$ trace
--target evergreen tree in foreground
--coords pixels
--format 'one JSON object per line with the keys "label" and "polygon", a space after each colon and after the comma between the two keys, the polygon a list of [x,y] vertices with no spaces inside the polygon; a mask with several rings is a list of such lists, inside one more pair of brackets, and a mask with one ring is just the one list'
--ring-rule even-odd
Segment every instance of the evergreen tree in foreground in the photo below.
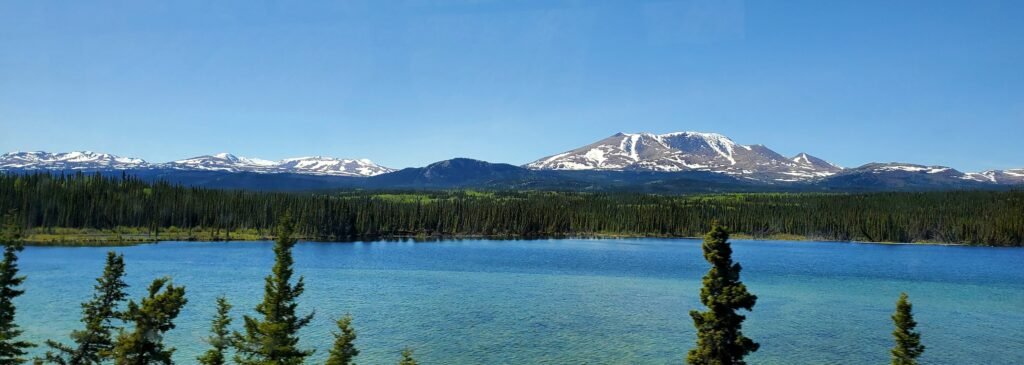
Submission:
{"label": "evergreen tree in foreground", "polygon": [[166,348],[163,343],[164,334],[175,327],[174,320],[187,302],[185,295],[185,287],[170,285],[170,278],[160,278],[154,280],[148,289],[148,295],[139,303],[130,301],[124,315],[124,320],[134,323],[134,329],[130,332],[121,330],[114,347],[113,352],[115,364],[122,365],[173,364],[171,357],[175,348]]}
{"label": "evergreen tree in foreground", "polygon": [[236,362],[243,365],[295,365],[302,364],[305,358],[314,352],[310,350],[298,349],[298,331],[309,323],[313,317],[313,313],[303,316],[296,315],[297,299],[304,291],[303,277],[299,278],[293,286],[290,282],[293,274],[293,260],[291,251],[296,242],[294,238],[294,223],[289,215],[285,214],[279,221],[275,230],[276,241],[274,246],[275,260],[271,275],[266,276],[264,300],[254,308],[260,317],[244,316],[244,333],[235,332],[234,341],[237,351],[235,358]]}
{"label": "evergreen tree in foreground", "polygon": [[89,365],[98,364],[110,358],[114,343],[112,335],[112,331],[117,328],[111,322],[123,316],[118,307],[127,297],[125,290],[128,286],[124,281],[125,269],[123,257],[112,252],[108,252],[106,263],[103,274],[97,281],[94,294],[92,299],[82,304],[84,329],[72,331],[71,337],[75,345],[71,346],[50,340],[46,343],[53,350],[46,353],[45,361],[65,365]]}
{"label": "evergreen tree in foreground", "polygon": [[891,351],[893,365],[914,365],[918,364],[917,359],[923,352],[925,348],[920,341],[920,333],[914,330],[917,324],[913,318],[912,309],[912,305],[909,301],[906,293],[901,293],[897,303],[895,313],[891,316],[896,328],[893,332],[895,340],[895,346]]}
{"label": "evergreen tree in foreground", "polygon": [[0,234],[0,242],[4,247],[3,258],[0,262],[0,365],[13,364],[21,364],[27,361],[23,356],[27,354],[26,349],[35,346],[30,342],[16,340],[23,332],[15,322],[16,309],[13,300],[25,292],[19,288],[26,278],[18,275],[18,260],[17,253],[23,249],[20,229],[16,223],[13,216],[9,215],[5,217],[3,230]]}
{"label": "evergreen tree in foreground", "polygon": [[212,347],[197,359],[200,364],[205,365],[222,365],[226,364],[225,353],[231,341],[229,329],[232,319],[229,314],[232,306],[224,296],[217,298],[217,312],[214,317],[211,324],[211,336],[207,338],[206,342]]}
{"label": "evergreen tree in foreground", "polygon": [[326,365],[348,365],[353,364],[353,358],[357,356],[360,352],[354,347],[354,342],[357,336],[355,330],[351,327],[352,315],[345,315],[336,322],[338,327],[339,332],[334,333],[335,341],[333,347],[330,352]]}
{"label": "evergreen tree in foreground", "polygon": [[714,222],[710,231],[705,235],[702,247],[704,257],[712,266],[703,279],[703,285],[700,295],[701,302],[707,307],[708,311],[690,311],[697,331],[697,346],[688,352],[687,363],[697,365],[722,365],[745,364],[743,358],[748,354],[758,349],[759,345],[742,334],[742,322],[746,317],[737,313],[739,309],[751,310],[756,302],[756,296],[750,293],[740,279],[741,266],[737,263],[733,263],[731,246],[728,242],[729,235],[726,229]]}
{"label": "evergreen tree in foreground", "polygon": [[398,365],[418,365],[418,363],[413,357],[413,350],[407,347],[402,350],[401,355],[402,357]]}

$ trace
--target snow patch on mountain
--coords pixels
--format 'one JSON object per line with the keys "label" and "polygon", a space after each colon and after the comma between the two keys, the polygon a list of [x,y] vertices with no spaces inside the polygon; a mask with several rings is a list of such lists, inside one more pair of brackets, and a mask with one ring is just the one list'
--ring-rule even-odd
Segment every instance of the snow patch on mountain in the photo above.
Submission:
{"label": "snow patch on mountain", "polygon": [[907,164],[892,163],[894,164],[885,164],[872,168],[872,172],[879,173],[889,171],[919,172],[922,172],[930,174],[935,174],[953,170],[949,167],[937,166],[927,166]]}
{"label": "snow patch on mountain", "polygon": [[808,165],[811,164],[805,153],[802,153],[792,159],[796,163]]}
{"label": "snow patch on mountain", "polygon": [[966,173],[964,179],[985,182],[1000,184],[1024,184],[1024,169],[1009,169],[1005,170],[989,170],[978,173]]}
{"label": "snow patch on mountain", "polygon": [[[727,159],[734,165],[737,163],[733,156],[734,150],[739,145],[723,135],[715,133],[689,132],[675,132],[654,137],[664,142],[665,138],[678,137],[696,137],[705,141],[705,143],[721,156]],[[749,151],[751,148],[747,146],[741,146]]]}

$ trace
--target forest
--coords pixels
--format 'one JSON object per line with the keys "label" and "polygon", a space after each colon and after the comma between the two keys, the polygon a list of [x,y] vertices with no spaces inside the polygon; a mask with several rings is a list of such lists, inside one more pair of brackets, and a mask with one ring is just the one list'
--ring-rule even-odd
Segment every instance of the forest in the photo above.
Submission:
{"label": "forest", "polygon": [[498,238],[595,237],[623,236],[640,237],[697,237],[706,232],[712,221],[719,221],[740,237],[766,238],[793,237],[820,240],[885,242],[920,242],[999,246],[1021,246],[1024,242],[1024,191],[955,191],[833,194],[817,193],[768,193],[675,195],[533,191],[347,191],[290,193],[194,188],[163,182],[150,183],[128,176],[113,177],[85,174],[35,174],[0,174],[0,211],[13,212],[24,230],[55,230],[71,228],[106,230],[128,228],[145,231],[159,238],[161,232],[212,230],[230,239],[231,232],[255,232],[269,235],[279,212],[291,211],[296,220],[296,236],[306,239],[332,241],[366,240],[399,237],[463,237],[474,236]]}

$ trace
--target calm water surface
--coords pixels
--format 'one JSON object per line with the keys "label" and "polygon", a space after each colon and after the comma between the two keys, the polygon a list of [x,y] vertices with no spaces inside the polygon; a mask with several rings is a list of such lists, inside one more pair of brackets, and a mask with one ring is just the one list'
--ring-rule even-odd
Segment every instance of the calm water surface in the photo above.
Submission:
{"label": "calm water surface", "polygon": [[[332,340],[333,320],[351,312],[358,332],[359,364],[396,363],[400,348],[411,345],[424,364],[680,364],[695,337],[688,311],[699,306],[698,295],[701,277],[707,269],[697,240],[636,240],[448,241],[444,242],[302,243],[295,248],[296,273],[305,276],[307,290],[299,307],[304,311],[316,310],[316,319],[303,335],[303,346],[318,349],[311,363],[322,361]],[[748,335],[763,345],[749,360],[755,364],[879,364],[888,362],[891,326],[890,315],[899,292],[909,292],[926,348],[923,364],[1024,364],[1024,249],[1015,249],[735,240],[735,258],[743,264],[743,279],[760,299],[745,325]],[[150,280],[168,274],[187,288],[189,303],[166,340],[177,348],[176,361],[188,365],[202,351],[216,297],[225,293],[235,305],[234,316],[250,313],[262,294],[263,280],[273,260],[270,242],[224,243],[169,242],[114,249],[125,254],[132,295],[139,298]],[[28,277],[25,295],[18,300],[18,318],[29,340],[66,339],[69,331],[79,327],[80,302],[87,299],[109,248],[28,247],[22,254],[22,270]]]}

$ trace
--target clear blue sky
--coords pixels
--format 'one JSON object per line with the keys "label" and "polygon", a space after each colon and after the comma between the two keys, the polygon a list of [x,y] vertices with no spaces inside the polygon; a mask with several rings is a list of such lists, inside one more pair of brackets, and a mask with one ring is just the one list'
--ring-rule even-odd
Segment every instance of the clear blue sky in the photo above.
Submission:
{"label": "clear blue sky", "polygon": [[369,158],[391,167],[417,166],[458,156],[519,164],[595,141],[617,132],[714,131],[745,144],[764,144],[788,156],[804,151],[849,167],[873,161],[901,161],[952,166],[965,171],[1024,166],[1024,1],[753,1],[731,0],[661,1],[374,1],[312,3],[237,1],[0,1],[0,150],[92,150],[139,157],[156,162],[222,151],[270,159],[308,155]]}

